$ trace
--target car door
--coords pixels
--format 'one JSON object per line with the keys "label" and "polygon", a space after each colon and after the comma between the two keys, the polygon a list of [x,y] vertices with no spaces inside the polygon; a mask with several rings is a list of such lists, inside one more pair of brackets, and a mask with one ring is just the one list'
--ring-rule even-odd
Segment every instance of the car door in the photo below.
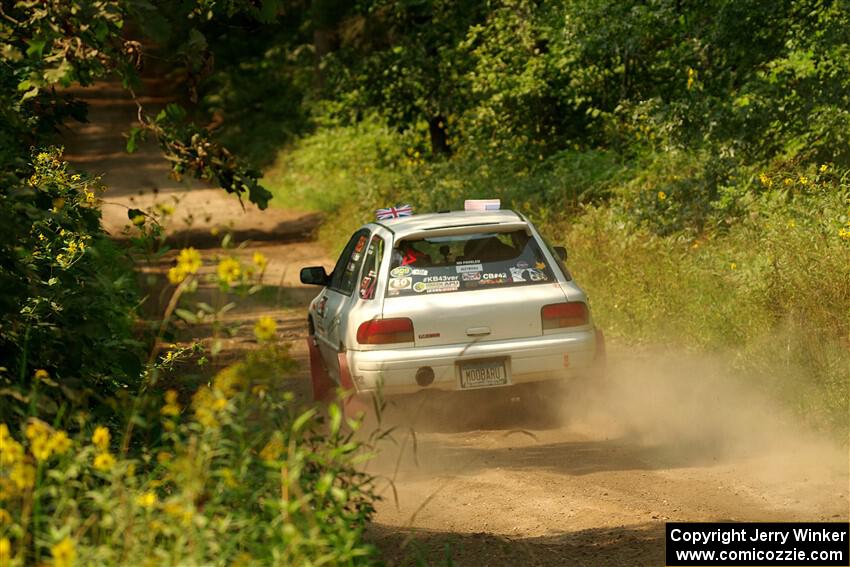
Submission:
{"label": "car door", "polygon": [[329,371],[333,377],[338,379],[339,375],[337,355],[340,351],[341,339],[341,314],[354,301],[353,294],[365,256],[365,250],[370,234],[369,229],[360,229],[352,236],[339,258],[331,275],[331,281],[320,300],[316,310],[316,315],[318,319],[316,336],[319,349]]}

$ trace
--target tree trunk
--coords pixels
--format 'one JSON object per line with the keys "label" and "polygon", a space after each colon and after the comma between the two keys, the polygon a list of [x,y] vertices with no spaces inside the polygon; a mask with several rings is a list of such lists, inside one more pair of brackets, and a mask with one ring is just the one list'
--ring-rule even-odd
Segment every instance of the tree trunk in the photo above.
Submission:
{"label": "tree trunk", "polygon": [[428,122],[430,136],[431,148],[433,155],[449,155],[450,151],[447,143],[446,120],[441,114],[430,118]]}

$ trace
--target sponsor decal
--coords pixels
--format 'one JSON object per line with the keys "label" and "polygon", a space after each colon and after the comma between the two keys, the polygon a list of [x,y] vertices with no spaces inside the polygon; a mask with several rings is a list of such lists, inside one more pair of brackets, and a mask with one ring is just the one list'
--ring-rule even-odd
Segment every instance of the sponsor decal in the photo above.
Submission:
{"label": "sponsor decal", "polygon": [[526,281],[523,276],[524,268],[519,268],[511,267],[509,269],[513,282],[524,282]]}
{"label": "sponsor decal", "polygon": [[355,253],[358,253],[362,251],[362,250],[365,245],[367,238],[365,235],[361,235],[356,244],[354,250]]}
{"label": "sponsor decal", "polygon": [[428,274],[428,270],[423,269],[413,268],[411,272],[412,275],[421,276],[425,276]]}
{"label": "sponsor decal", "polygon": [[463,273],[461,274],[463,282],[464,281],[475,281],[479,280],[483,277],[482,276],[481,272],[473,272],[469,273]]}
{"label": "sponsor decal", "polygon": [[355,262],[359,260],[361,255],[360,253],[356,252],[354,252],[351,257],[351,260]]}
{"label": "sponsor decal", "polygon": [[439,276],[431,276],[423,278],[424,283],[440,282],[451,281],[458,281],[458,275],[441,275]]}
{"label": "sponsor decal", "polygon": [[426,333],[417,335],[419,339],[423,339],[436,338],[440,337],[442,335],[438,332],[434,332],[430,333]]}
{"label": "sponsor decal", "polygon": [[349,262],[346,268],[347,273],[348,272],[352,272],[356,269],[356,265],[355,262],[351,261],[352,262]]}
{"label": "sponsor decal", "polygon": [[389,280],[389,289],[400,290],[410,289],[412,284],[412,279],[409,277],[401,277],[399,278],[393,278]]}
{"label": "sponsor decal", "polygon": [[387,292],[387,296],[391,297],[394,296],[398,296],[400,293],[401,292],[397,289],[395,289],[389,288]]}
{"label": "sponsor decal", "polygon": [[428,283],[425,284],[426,287],[425,290],[426,293],[436,293],[454,291],[458,290],[460,286],[460,280],[453,280],[451,281],[440,281]]}
{"label": "sponsor decal", "polygon": [[319,315],[319,317],[324,317],[325,312],[326,308],[326,304],[328,300],[327,296],[323,296],[317,305],[316,310],[317,315]]}
{"label": "sponsor decal", "polygon": [[394,278],[398,278],[410,275],[412,270],[409,266],[399,266],[390,271],[390,275]]}
{"label": "sponsor decal", "polygon": [[528,269],[527,271],[531,281],[547,281],[548,279],[547,275],[543,272],[539,270],[535,269]]}
{"label": "sponsor decal", "polygon": [[426,289],[426,284],[422,282],[418,282],[413,285],[413,291],[419,293],[424,292]]}
{"label": "sponsor decal", "polygon": [[482,285],[498,285],[507,283],[507,278],[490,278],[488,279],[482,279],[479,283]]}
{"label": "sponsor decal", "polygon": [[523,261],[518,261],[516,267],[520,269],[525,269],[529,267],[529,265],[527,262]]}
{"label": "sponsor decal", "polygon": [[462,264],[456,265],[456,269],[457,273],[461,273],[481,272],[483,269],[482,265],[479,261],[478,263]]}
{"label": "sponsor decal", "polygon": [[546,268],[546,264],[543,262],[538,261],[535,265],[535,268],[539,270],[543,270]]}

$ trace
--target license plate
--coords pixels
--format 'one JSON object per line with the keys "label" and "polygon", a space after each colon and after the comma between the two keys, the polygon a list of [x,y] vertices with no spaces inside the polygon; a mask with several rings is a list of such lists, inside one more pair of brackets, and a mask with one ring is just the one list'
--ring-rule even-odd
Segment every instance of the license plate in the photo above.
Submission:
{"label": "license plate", "polygon": [[466,389],[484,388],[488,387],[506,385],[508,384],[508,377],[506,359],[487,359],[460,363],[460,368],[461,388]]}

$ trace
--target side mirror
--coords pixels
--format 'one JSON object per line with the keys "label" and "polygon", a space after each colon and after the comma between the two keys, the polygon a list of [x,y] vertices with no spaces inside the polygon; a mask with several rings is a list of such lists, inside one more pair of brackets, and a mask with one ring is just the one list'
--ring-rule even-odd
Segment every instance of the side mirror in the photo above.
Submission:
{"label": "side mirror", "polygon": [[300,279],[301,283],[313,285],[327,286],[330,282],[330,277],[326,272],[324,267],[318,266],[314,266],[312,267],[306,267],[301,269],[300,274]]}
{"label": "side mirror", "polygon": [[567,251],[565,247],[563,246],[554,246],[553,248],[555,252],[560,259],[562,261],[566,261],[567,257]]}

